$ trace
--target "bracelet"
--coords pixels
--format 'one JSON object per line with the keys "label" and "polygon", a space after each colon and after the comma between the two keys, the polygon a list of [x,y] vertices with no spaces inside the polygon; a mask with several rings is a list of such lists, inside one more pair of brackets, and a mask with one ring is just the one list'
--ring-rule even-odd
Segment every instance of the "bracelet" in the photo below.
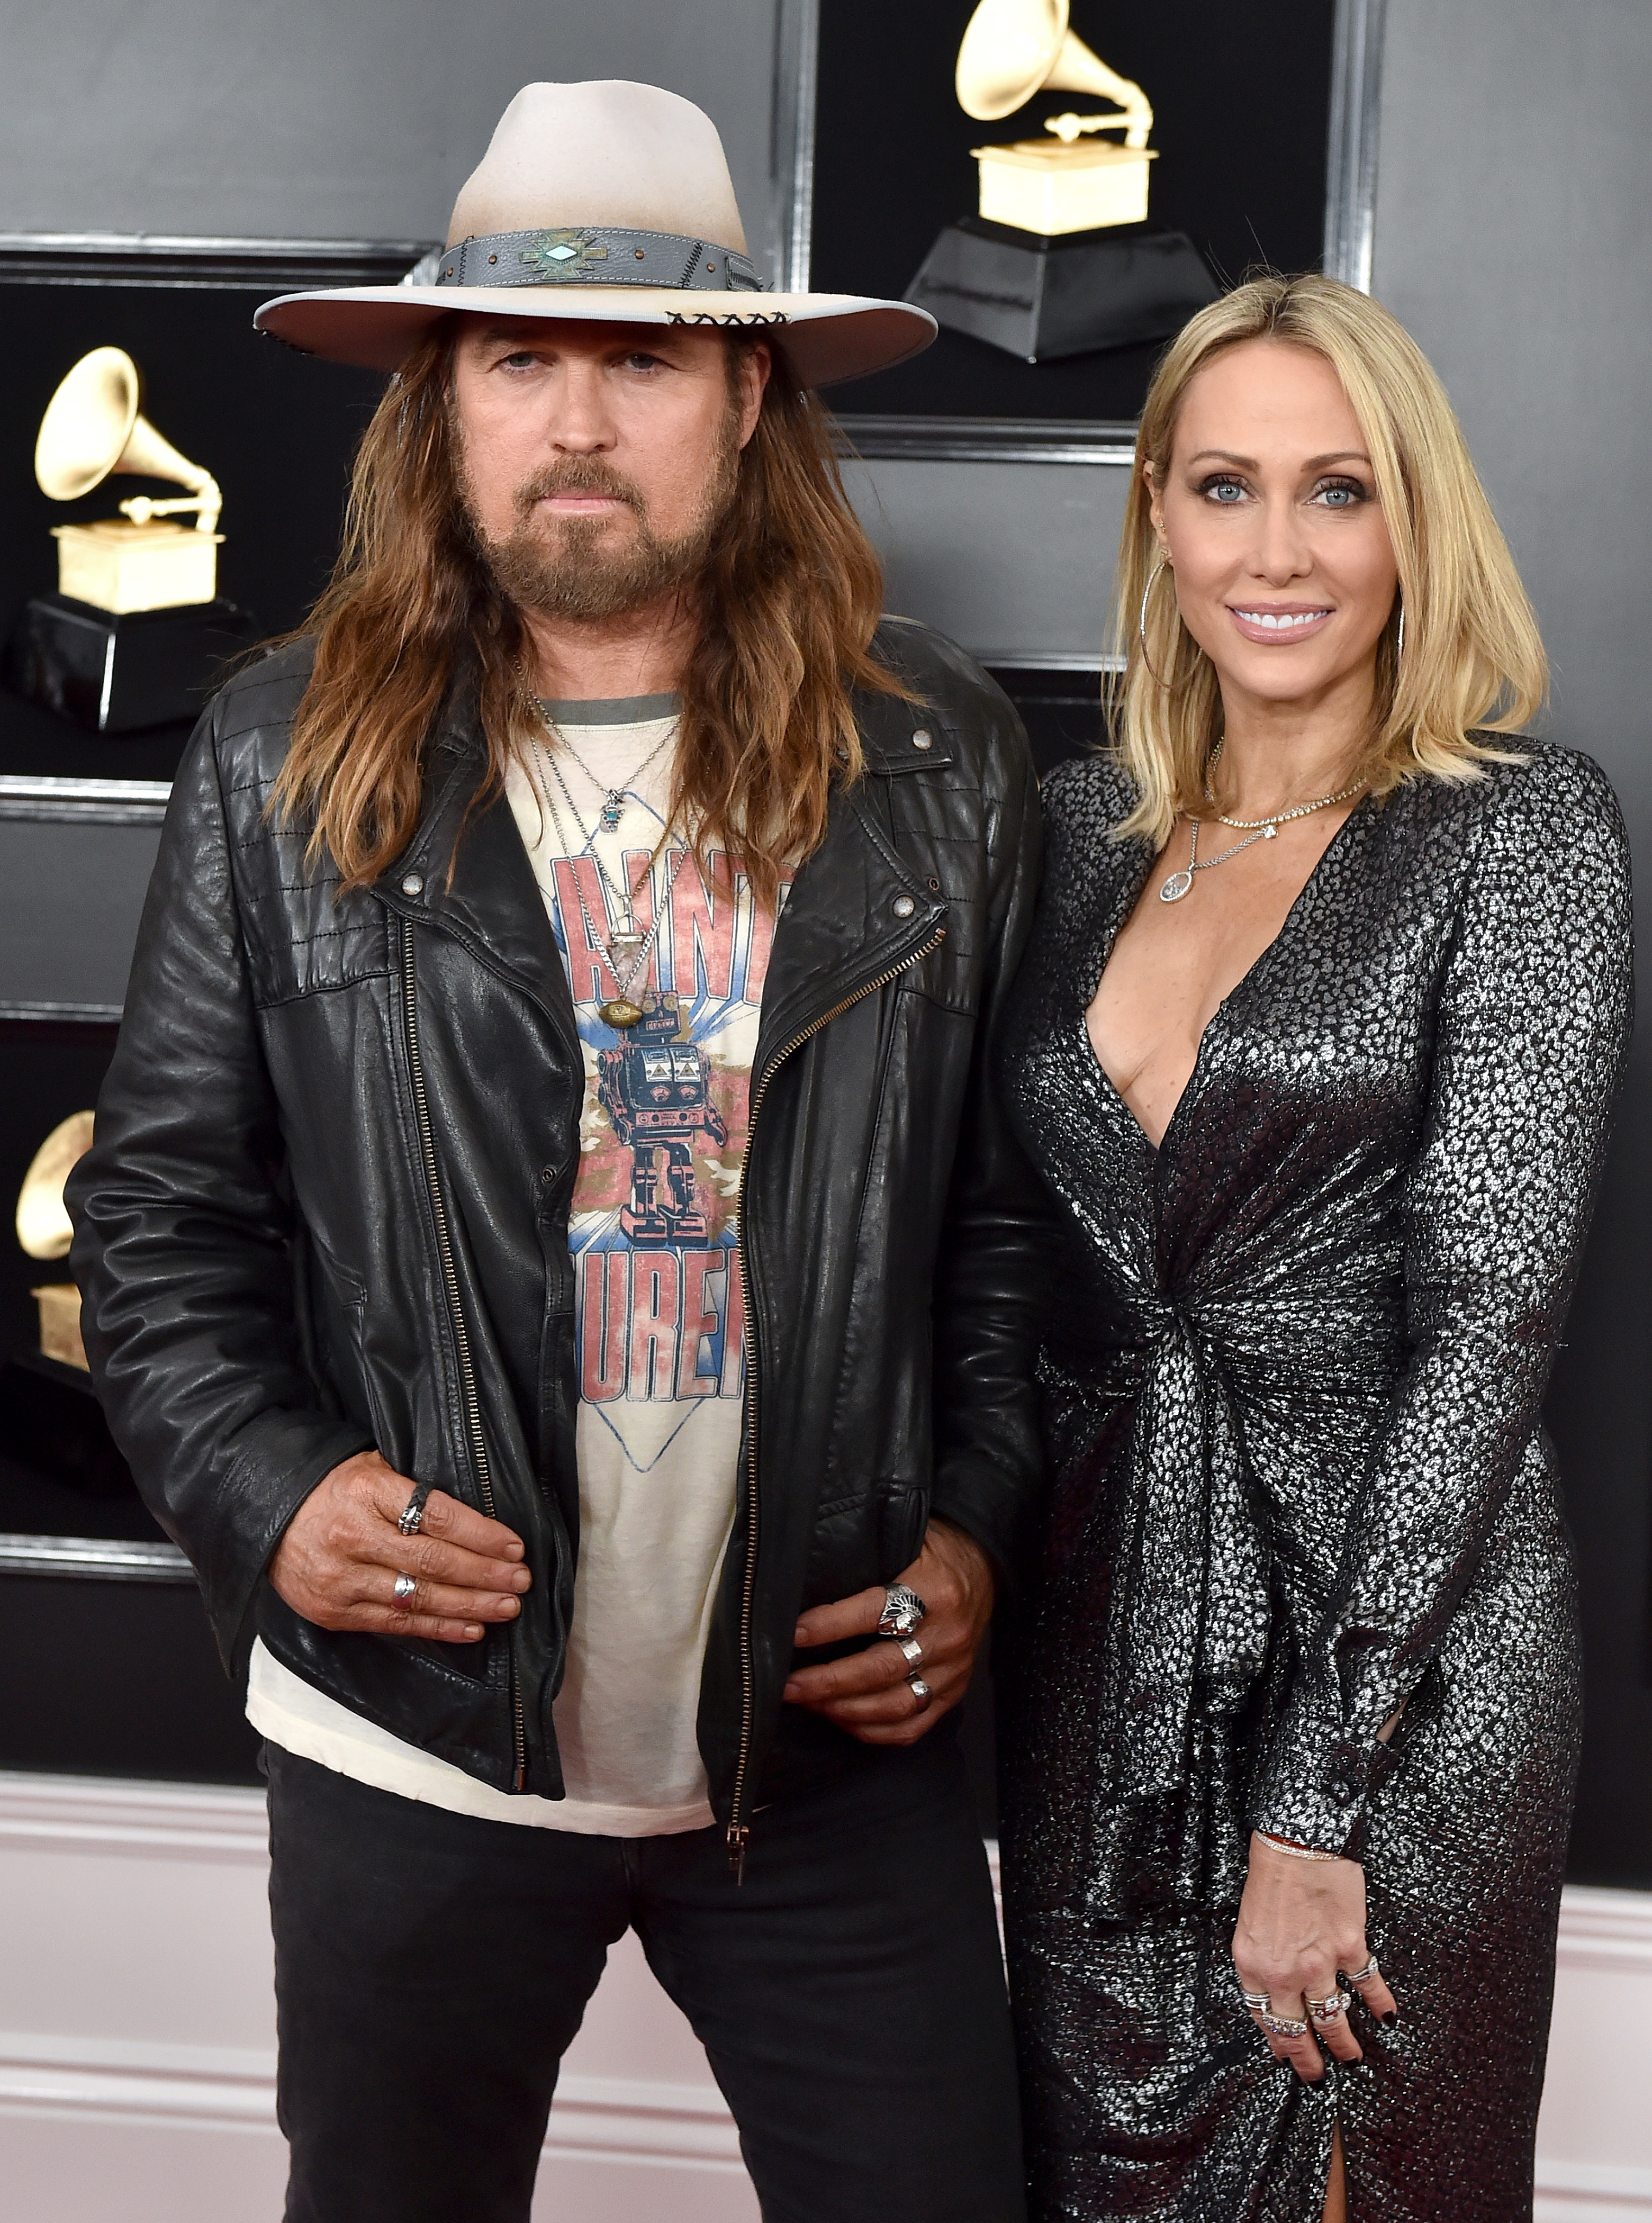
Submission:
{"label": "bracelet", "polygon": [[1264,1842],[1291,1856],[1308,1861],[1322,1862],[1334,1861],[1340,1856],[1331,1852],[1318,1848],[1302,1846],[1270,1833],[1258,1832]]}

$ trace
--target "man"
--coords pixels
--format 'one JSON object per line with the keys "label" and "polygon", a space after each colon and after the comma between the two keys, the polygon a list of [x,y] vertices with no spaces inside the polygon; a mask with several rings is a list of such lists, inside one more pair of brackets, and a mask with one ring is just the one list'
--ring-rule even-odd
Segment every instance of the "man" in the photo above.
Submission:
{"label": "man", "polygon": [[1032,1222],[988,1075],[1034,890],[1037,809],[1024,740],[1003,698],[949,645],[879,614],[877,564],[842,497],[811,381],[874,368],[925,343],[930,322],[904,304],[755,293],[719,142],[700,111],[651,87],[529,86],[463,191],[430,285],[294,297],[260,312],[266,331],[399,374],[363,444],[344,556],[308,633],[241,673],[216,699],[178,778],[94,1146],[73,1185],[87,1344],[113,1426],[149,1501],[193,1559],[227,1663],[249,1662],[249,1715],[266,1737],[290,2219],[526,2219],[552,2084],[612,1941],[630,1924],[709,2049],[767,2216],[825,2223],[1007,2223],[1023,2212],[1012,2068],[987,1876],[951,1729],[1037,1471],[1028,1357]]}

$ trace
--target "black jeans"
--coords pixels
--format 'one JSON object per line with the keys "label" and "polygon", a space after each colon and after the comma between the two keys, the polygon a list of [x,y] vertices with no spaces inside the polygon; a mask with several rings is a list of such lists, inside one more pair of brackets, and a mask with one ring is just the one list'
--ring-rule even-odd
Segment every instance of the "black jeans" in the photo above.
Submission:
{"label": "black jeans", "polygon": [[273,1911],[280,2044],[279,2119],[293,2146],[287,2223],[526,2223],[558,2067],[601,1975],[609,1944],[634,1925],[655,1974],[692,2024],[734,2115],[766,2223],[1020,2223],[1025,2214],[1012,2045],[986,1862],[955,1742],[945,1734],[905,1752],[857,1747],[843,1772],[757,1812],[742,1885],[730,1876],[721,1829],[626,1841],[466,1817],[372,1788],[269,1746]]}

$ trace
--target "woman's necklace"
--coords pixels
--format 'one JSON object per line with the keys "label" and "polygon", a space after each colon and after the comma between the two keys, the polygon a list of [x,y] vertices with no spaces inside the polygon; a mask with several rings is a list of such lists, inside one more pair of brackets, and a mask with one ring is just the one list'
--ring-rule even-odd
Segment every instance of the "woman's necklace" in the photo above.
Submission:
{"label": "woman's necklace", "polygon": [[1223,743],[1220,739],[1212,753],[1202,782],[1205,797],[1218,822],[1236,830],[1246,830],[1246,839],[1202,861],[1197,860],[1198,819],[1192,819],[1189,866],[1169,876],[1159,888],[1160,901],[1170,904],[1182,899],[1193,887],[1195,873],[1211,869],[1260,841],[1276,839],[1279,826],[1355,797],[1369,784],[1365,777],[1341,790],[1261,819],[1245,822],[1226,815],[1217,807],[1210,778],[1221,757]]}
{"label": "woman's necklace", "polygon": [[[533,765],[543,803],[565,847],[562,813],[544,777],[546,766],[554,778],[574,826],[583,836],[583,845],[572,859],[576,864],[588,855],[595,864],[601,881],[620,906],[624,924],[617,929],[600,932],[592,917],[577,872],[572,875],[576,895],[590,941],[604,951],[616,985],[616,994],[599,1005],[599,1017],[618,1030],[635,1026],[645,1013],[632,991],[653,950],[687,848],[680,848],[671,860],[662,898],[646,932],[636,926],[634,900],[642,884],[615,883],[596,847],[599,825],[612,834],[617,828],[635,783],[664,750],[669,734],[632,774],[630,784],[607,790],[597,823],[587,832],[554,754],[536,737]],[[546,721],[594,785],[600,785],[552,721]]]}

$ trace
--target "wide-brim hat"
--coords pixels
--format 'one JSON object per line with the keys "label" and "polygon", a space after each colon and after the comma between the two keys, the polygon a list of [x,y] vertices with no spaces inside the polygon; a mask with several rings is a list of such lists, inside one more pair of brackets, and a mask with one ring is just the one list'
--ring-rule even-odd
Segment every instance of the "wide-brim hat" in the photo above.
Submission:
{"label": "wide-brim hat", "polygon": [[747,255],[746,237],[720,137],[709,117],[687,100],[659,87],[615,80],[526,85],[506,109],[481,163],[459,192],[443,254],[426,257],[400,286],[351,287],[287,294],[262,305],[256,327],[315,356],[387,372],[398,368],[426,331],[450,311],[512,317],[756,329],[785,356],[801,385],[824,385],[881,370],[920,351],[936,336],[935,319],[909,303],[850,294],[769,293]]}

